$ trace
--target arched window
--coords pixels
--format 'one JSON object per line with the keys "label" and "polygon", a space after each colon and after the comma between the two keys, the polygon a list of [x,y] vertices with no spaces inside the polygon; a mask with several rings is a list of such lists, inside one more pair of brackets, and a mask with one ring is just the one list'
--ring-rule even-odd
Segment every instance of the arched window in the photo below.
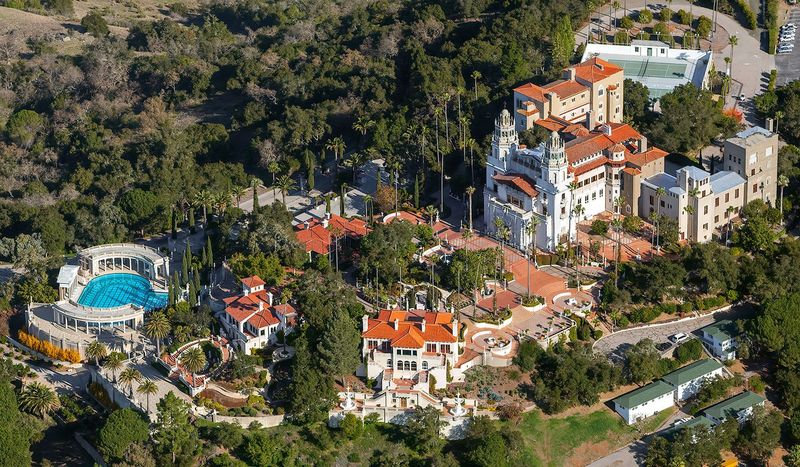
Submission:
{"label": "arched window", "polygon": [[427,361],[423,361],[422,364],[422,370],[427,370],[428,368],[428,363]]}
{"label": "arched window", "polygon": [[405,361],[404,364],[404,370],[408,370],[407,371],[411,369],[411,366],[409,361]]}
{"label": "arched window", "polygon": [[417,369],[417,362],[415,361],[411,361],[411,371],[416,371]]}

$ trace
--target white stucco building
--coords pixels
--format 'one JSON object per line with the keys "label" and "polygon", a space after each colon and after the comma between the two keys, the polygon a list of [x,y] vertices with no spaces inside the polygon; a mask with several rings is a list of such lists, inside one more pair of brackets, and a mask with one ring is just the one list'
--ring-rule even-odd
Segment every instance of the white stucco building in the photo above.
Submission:
{"label": "white stucco building", "polygon": [[612,400],[615,410],[628,424],[633,424],[641,420],[654,415],[674,405],[674,388],[669,384],[660,380],[651,383]]}
{"label": "white stucco building", "polygon": [[690,364],[676,370],[662,377],[662,380],[674,388],[674,398],[676,402],[684,401],[697,393],[704,382],[714,378],[723,376],[723,366],[718,361],[710,359],[703,359]]}

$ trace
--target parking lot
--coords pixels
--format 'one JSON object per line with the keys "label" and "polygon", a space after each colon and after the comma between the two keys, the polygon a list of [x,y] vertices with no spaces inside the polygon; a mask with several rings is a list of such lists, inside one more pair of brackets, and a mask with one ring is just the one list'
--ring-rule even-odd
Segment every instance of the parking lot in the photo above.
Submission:
{"label": "parking lot", "polygon": [[[785,53],[777,54],[775,58],[776,68],[778,72],[777,84],[782,85],[795,80],[800,79],[800,46],[797,39],[794,41],[795,47],[790,53]],[[787,15],[785,23],[794,23],[800,31],[800,7],[794,7]]]}

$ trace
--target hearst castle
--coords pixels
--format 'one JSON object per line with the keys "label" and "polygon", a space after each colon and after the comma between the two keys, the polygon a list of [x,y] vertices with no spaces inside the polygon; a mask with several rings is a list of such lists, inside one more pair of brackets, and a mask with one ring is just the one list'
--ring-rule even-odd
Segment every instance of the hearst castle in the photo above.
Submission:
{"label": "hearst castle", "polygon": [[[774,205],[776,197],[778,135],[759,127],[749,128],[724,142],[722,170],[712,174],[700,168],[689,166],[678,169],[674,175],[665,172],[665,151],[648,145],[648,139],[623,121],[623,69],[597,57],[566,69],[562,79],[544,86],[526,84],[514,89],[514,114],[504,109],[496,120],[491,151],[487,159],[484,199],[486,227],[490,233],[497,234],[498,218],[508,229],[508,243],[523,250],[533,243],[531,223],[535,223],[536,248],[552,252],[569,237],[575,241],[577,223],[605,212],[639,216],[648,219],[654,211],[677,220],[681,238],[701,242],[709,240],[749,201],[759,198]],[[519,144],[518,132],[538,125],[550,131],[549,137],[533,149]]]}

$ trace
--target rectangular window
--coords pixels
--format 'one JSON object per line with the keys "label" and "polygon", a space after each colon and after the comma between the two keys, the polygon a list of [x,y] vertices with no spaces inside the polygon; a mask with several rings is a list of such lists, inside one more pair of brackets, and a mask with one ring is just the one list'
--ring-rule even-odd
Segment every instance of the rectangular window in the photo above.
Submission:
{"label": "rectangular window", "polygon": [[651,196],[649,196],[649,204],[652,206],[654,203],[654,198],[651,194]]}
{"label": "rectangular window", "polygon": [[706,206],[708,205],[704,206],[704,214],[707,215],[708,213],[708,206]]}
{"label": "rectangular window", "polygon": [[752,191],[753,193],[757,193],[757,189],[758,185],[757,183],[752,185]]}
{"label": "rectangular window", "polygon": [[427,343],[426,346],[426,351],[428,352],[435,353],[436,351],[436,344],[434,343]]}
{"label": "rectangular window", "polygon": [[729,195],[731,194],[727,193],[725,195],[725,202],[728,203],[729,201]]}
{"label": "rectangular window", "polygon": [[703,224],[703,229],[706,230],[708,229],[708,224],[706,223],[707,224]]}
{"label": "rectangular window", "polygon": [[767,147],[765,151],[765,156],[771,156],[773,154],[773,150],[771,146],[769,147]]}
{"label": "rectangular window", "polygon": [[665,203],[662,199],[660,202],[660,205],[662,208],[665,207]]}
{"label": "rectangular window", "polygon": [[757,162],[757,155],[758,154],[754,153],[749,156],[749,164],[751,165]]}
{"label": "rectangular window", "polygon": [[442,353],[450,353],[450,345],[448,344],[441,344],[440,347]]}
{"label": "rectangular window", "polygon": [[593,192],[592,195],[592,200],[595,200],[597,197],[597,193]]}
{"label": "rectangular window", "polygon": [[718,207],[720,204],[720,199],[721,198],[717,197],[715,199],[715,207]]}
{"label": "rectangular window", "polygon": [[714,219],[714,222],[717,223],[719,222],[719,217],[717,214]]}
{"label": "rectangular window", "polygon": [[751,169],[751,176],[754,176],[756,171],[754,170],[756,169]]}
{"label": "rectangular window", "polygon": [[735,191],[735,199],[738,199],[739,197],[739,191],[738,187]]}

